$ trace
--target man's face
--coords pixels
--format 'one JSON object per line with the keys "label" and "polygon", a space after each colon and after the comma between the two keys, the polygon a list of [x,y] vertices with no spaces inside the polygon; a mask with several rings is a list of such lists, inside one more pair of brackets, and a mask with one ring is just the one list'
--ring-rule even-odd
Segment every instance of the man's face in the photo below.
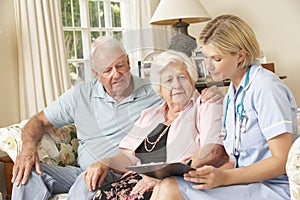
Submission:
{"label": "man's face", "polygon": [[[119,52],[101,52],[100,56],[96,57],[94,60],[96,67],[96,71],[94,71],[94,73],[100,82],[101,82],[105,89],[108,94],[113,97],[116,96],[126,96],[129,88],[131,79],[130,72],[130,68],[128,56],[126,54]],[[97,56],[97,51],[95,53]]]}

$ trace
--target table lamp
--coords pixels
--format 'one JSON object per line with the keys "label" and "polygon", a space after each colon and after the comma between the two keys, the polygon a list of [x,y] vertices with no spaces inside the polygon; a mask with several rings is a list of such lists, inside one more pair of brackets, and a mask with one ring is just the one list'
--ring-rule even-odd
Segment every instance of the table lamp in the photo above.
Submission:
{"label": "table lamp", "polygon": [[189,35],[187,29],[190,23],[195,23],[207,21],[211,19],[211,18],[205,9],[202,5],[199,0],[161,0],[154,13],[150,21],[150,24],[155,25],[173,25],[176,31],[176,35],[172,37],[169,43],[168,48],[169,49],[183,52],[190,56],[191,56],[193,51],[197,46],[196,39]]}

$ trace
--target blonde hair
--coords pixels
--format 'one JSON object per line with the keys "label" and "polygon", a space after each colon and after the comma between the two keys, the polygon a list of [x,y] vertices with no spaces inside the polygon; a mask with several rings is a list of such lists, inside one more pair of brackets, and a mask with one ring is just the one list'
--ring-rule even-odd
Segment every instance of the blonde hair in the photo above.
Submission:
{"label": "blonde hair", "polygon": [[200,43],[204,45],[208,45],[209,44],[213,46],[222,53],[229,53],[235,55],[238,51],[242,49],[246,51],[246,58],[240,63],[239,63],[238,67],[247,67],[252,64],[254,64],[256,60],[260,55],[261,51],[259,45],[259,44],[253,31],[249,25],[239,17],[232,15],[228,14],[226,15],[222,15],[217,17],[208,23],[201,33],[200,36]]}
{"label": "blonde hair", "polygon": [[198,73],[196,68],[192,63],[190,58],[185,54],[184,53],[171,50],[167,50],[154,57],[150,70],[150,79],[152,86],[157,93],[159,94],[161,84],[160,83],[161,73],[168,65],[172,63],[181,64],[185,67],[193,86],[194,86],[198,78]]}

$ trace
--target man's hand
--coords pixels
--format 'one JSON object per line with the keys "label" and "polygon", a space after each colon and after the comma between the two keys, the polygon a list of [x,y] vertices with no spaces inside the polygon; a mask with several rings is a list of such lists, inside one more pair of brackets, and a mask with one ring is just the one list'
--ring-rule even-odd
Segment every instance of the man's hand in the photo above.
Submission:
{"label": "man's hand", "polygon": [[43,111],[42,111],[30,119],[24,127],[22,131],[22,151],[18,156],[15,163],[13,168],[13,172],[11,182],[19,185],[22,180],[22,184],[25,184],[27,181],[31,172],[33,165],[37,173],[41,175],[42,172],[37,151],[37,145],[41,139],[46,130],[53,127],[45,116]]}
{"label": "man's hand", "polygon": [[27,181],[31,172],[33,166],[35,166],[35,169],[37,173],[41,175],[42,173],[38,155],[34,144],[25,143],[27,144],[23,144],[23,148],[21,152],[18,156],[15,163],[13,168],[13,172],[11,182],[17,184],[15,185],[19,185],[21,181],[24,185]]}
{"label": "man's hand", "polygon": [[201,101],[204,102],[213,103],[222,104],[223,102],[224,96],[222,92],[217,88],[219,87],[213,86],[212,87],[203,89],[201,92]]}
{"label": "man's hand", "polygon": [[110,167],[101,161],[98,161],[87,168],[83,173],[83,178],[89,190],[90,191],[94,190],[98,187],[100,187],[103,182],[109,171]]}

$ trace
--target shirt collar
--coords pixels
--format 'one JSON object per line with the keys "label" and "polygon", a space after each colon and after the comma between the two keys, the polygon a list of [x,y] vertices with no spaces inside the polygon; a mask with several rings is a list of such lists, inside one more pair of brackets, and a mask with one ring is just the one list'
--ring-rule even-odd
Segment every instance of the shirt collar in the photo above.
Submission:
{"label": "shirt collar", "polygon": [[261,67],[259,65],[253,64],[250,69],[249,76],[249,80],[248,84],[247,84],[244,89],[244,87],[245,77],[246,79],[246,74],[245,74],[240,82],[237,90],[235,94],[234,89],[234,87],[231,81],[229,88],[228,93],[230,97],[230,98],[234,98],[233,97],[238,95],[243,89],[246,90],[248,90],[253,81],[256,76],[257,73]]}
{"label": "shirt collar", "polygon": [[[130,101],[131,101],[137,98],[148,95],[144,86],[145,86],[151,83],[148,81],[143,80],[135,76],[131,75],[131,81],[133,81],[134,89],[132,93],[126,98],[123,100]],[[101,82],[98,81],[98,79],[95,79],[93,83],[94,85],[92,91],[92,97],[97,98],[101,98],[103,99],[108,98],[112,98],[105,90]]]}

